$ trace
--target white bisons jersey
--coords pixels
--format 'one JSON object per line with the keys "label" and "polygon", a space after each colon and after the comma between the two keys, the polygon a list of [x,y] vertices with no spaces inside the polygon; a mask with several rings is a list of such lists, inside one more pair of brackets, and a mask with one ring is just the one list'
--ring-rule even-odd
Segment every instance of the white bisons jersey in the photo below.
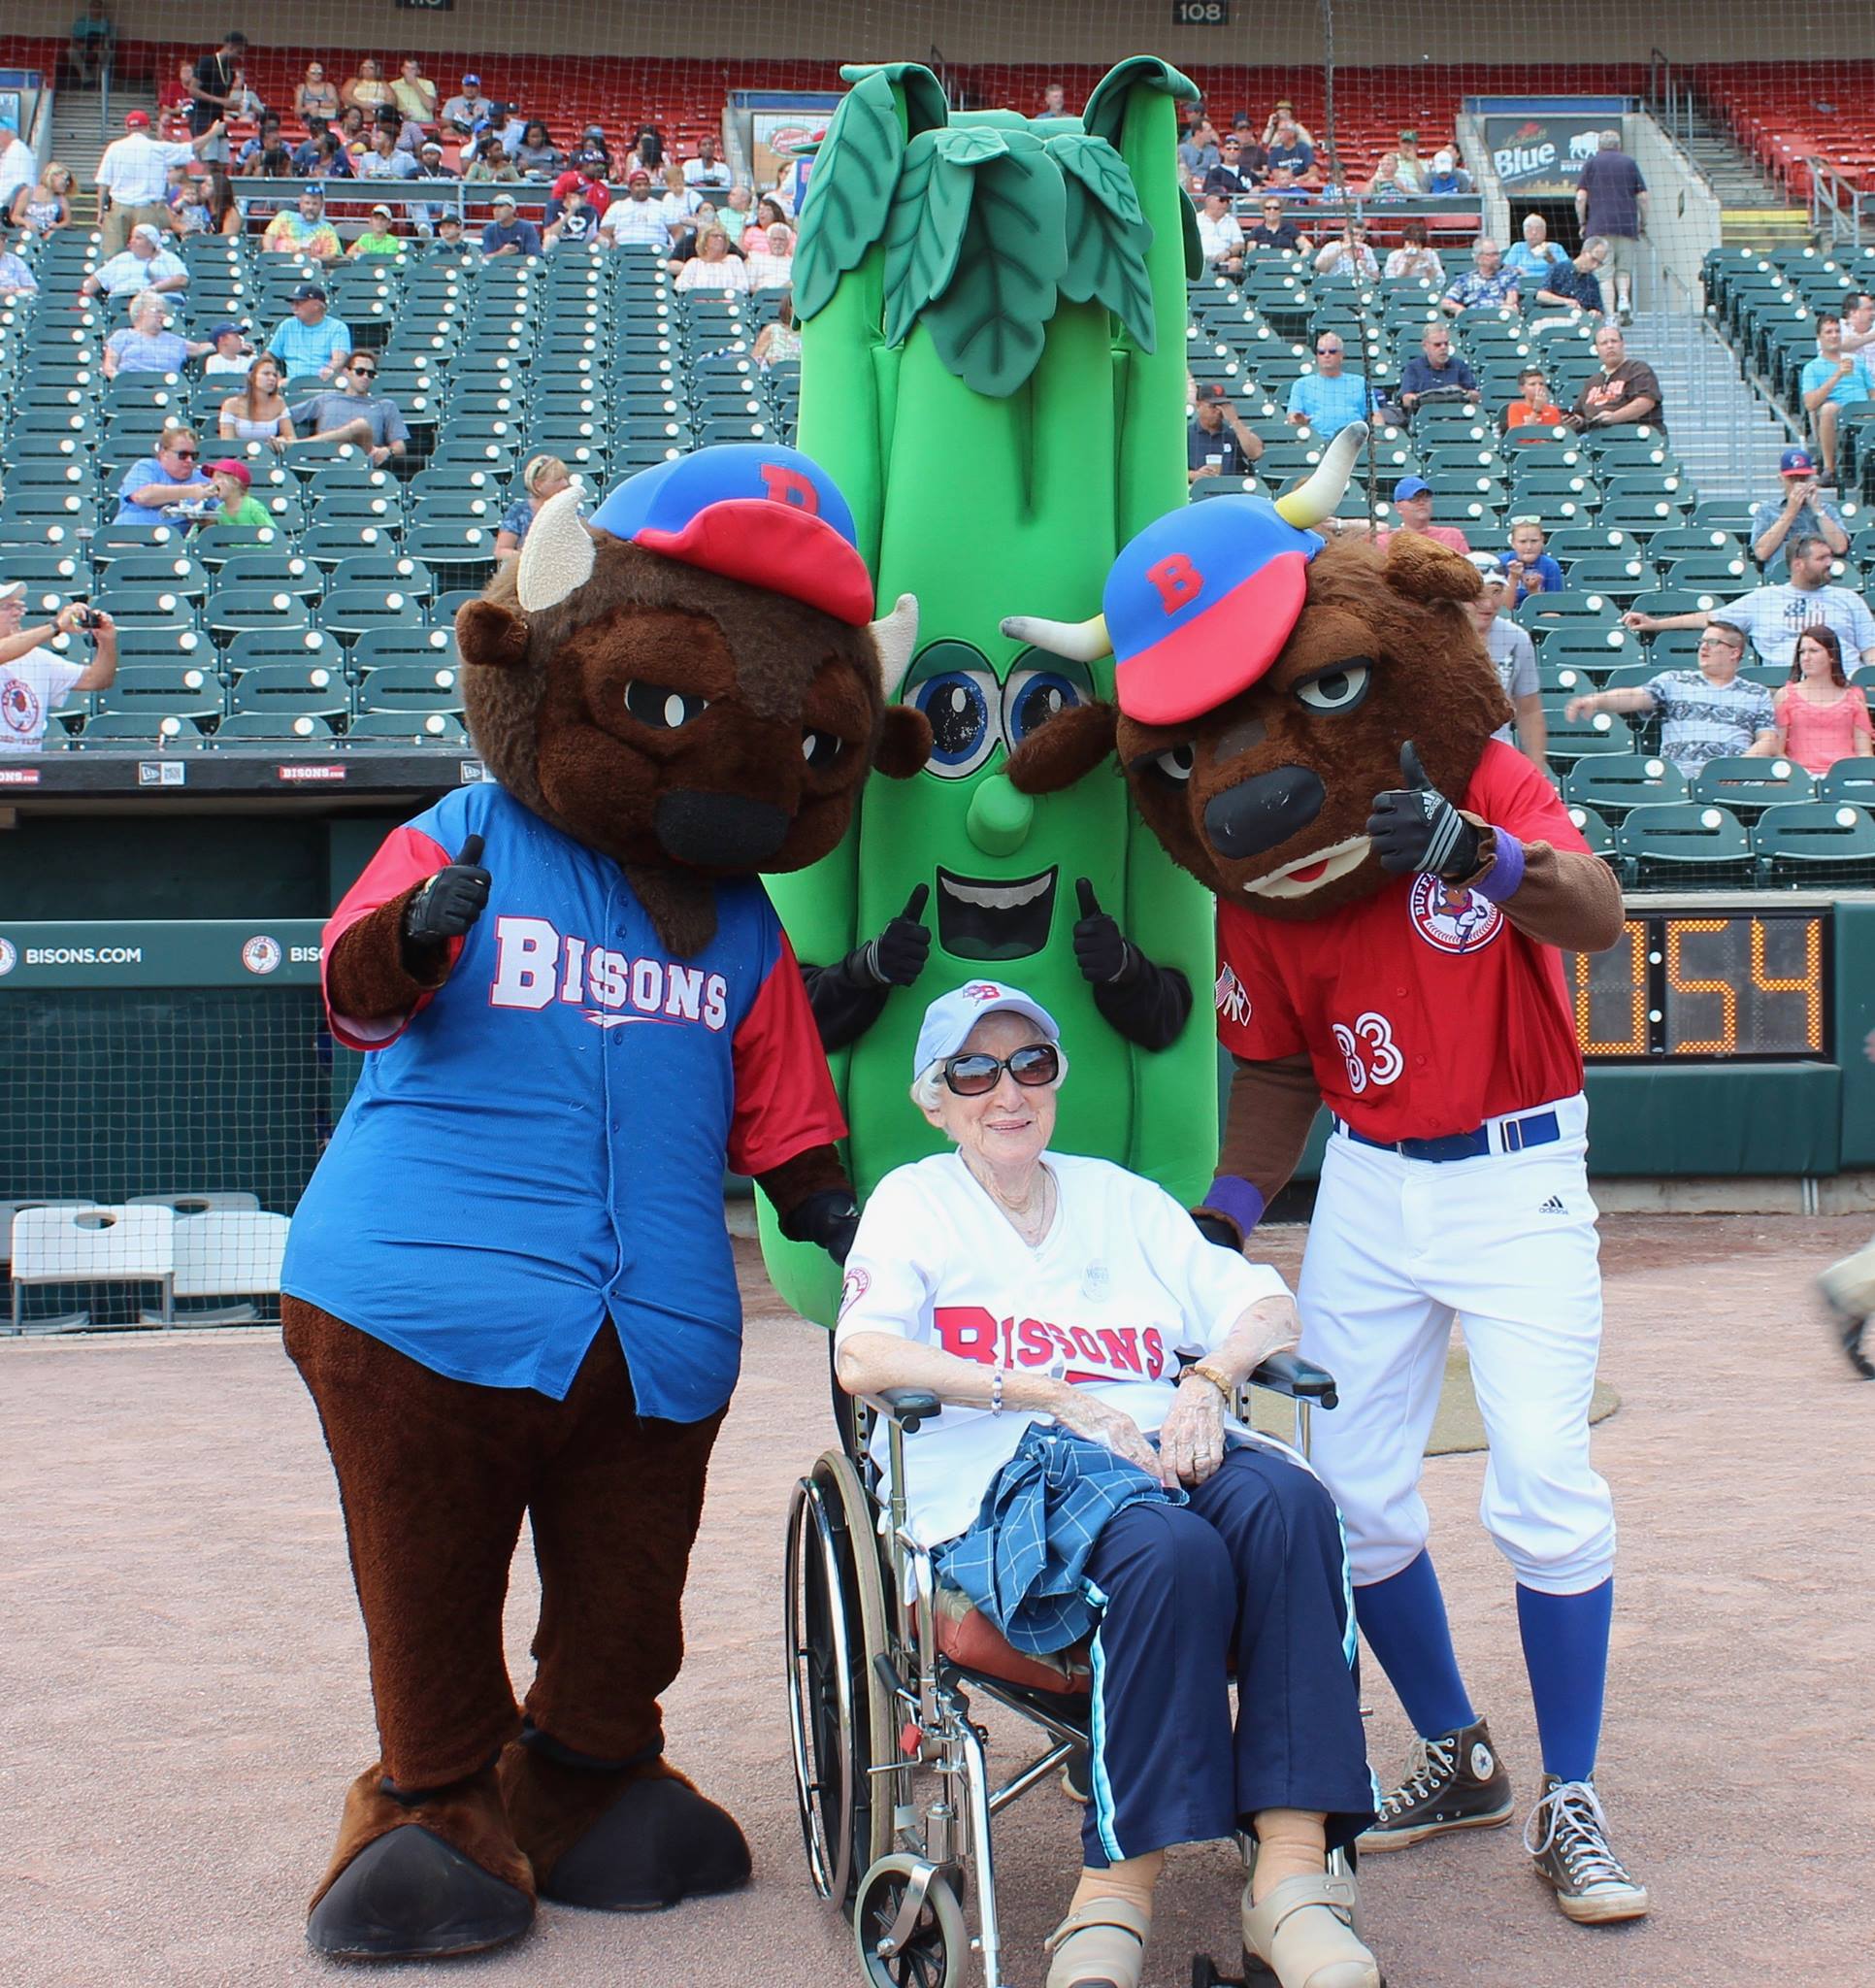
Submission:
{"label": "white bisons jersey", "polygon": [[[1287,1290],[1278,1274],[1204,1240],[1184,1209],[1157,1185],[1102,1159],[1048,1155],[1060,1190],[1055,1223],[1037,1247],[1028,1246],[954,1151],[900,1168],[882,1179],[866,1206],[847,1264],[837,1340],[872,1331],[936,1345],[959,1357],[1016,1374],[1044,1373],[1092,1388],[1152,1434],[1158,1430],[1172,1401],[1180,1356],[1199,1357],[1223,1343],[1248,1305]],[[907,1440],[908,1515],[913,1535],[927,1546],[967,1531],[992,1479],[1011,1455],[1034,1414],[950,1405]]]}

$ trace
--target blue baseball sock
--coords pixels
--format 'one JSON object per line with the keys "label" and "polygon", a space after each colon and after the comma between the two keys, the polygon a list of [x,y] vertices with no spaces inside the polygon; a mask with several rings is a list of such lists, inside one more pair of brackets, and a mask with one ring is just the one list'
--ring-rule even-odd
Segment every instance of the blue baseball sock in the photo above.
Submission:
{"label": "blue baseball sock", "polygon": [[1544,1771],[1563,1780],[1588,1780],[1595,1769],[1601,1722],[1612,1607],[1612,1577],[1590,1591],[1567,1595],[1543,1594],[1519,1584],[1516,1591],[1520,1630],[1539,1732]]}
{"label": "blue baseball sock", "polygon": [[1473,1724],[1476,1717],[1458,1669],[1441,1590],[1429,1551],[1425,1551],[1393,1577],[1354,1589],[1356,1617],[1363,1632],[1420,1737],[1430,1740]]}

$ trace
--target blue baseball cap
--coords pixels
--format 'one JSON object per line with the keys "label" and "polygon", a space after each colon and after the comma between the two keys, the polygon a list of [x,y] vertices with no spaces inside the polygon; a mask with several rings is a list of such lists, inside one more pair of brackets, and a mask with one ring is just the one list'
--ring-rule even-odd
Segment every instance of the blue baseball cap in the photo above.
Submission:
{"label": "blue baseball cap", "polygon": [[1004,1011],[1017,1012],[1034,1021],[1051,1044],[1060,1042],[1059,1026],[1047,1010],[1022,989],[995,980],[979,977],[935,999],[928,1007],[918,1036],[912,1075],[914,1079],[933,1065],[958,1053],[977,1022],[986,1014]]}
{"label": "blue baseball cap", "polygon": [[1418,476],[1407,476],[1398,480],[1393,490],[1393,500],[1397,503],[1431,493],[1432,488],[1428,481]]}
{"label": "blue baseball cap", "polygon": [[1792,447],[1784,450],[1780,458],[1780,475],[1812,475],[1815,470],[1814,460],[1809,450],[1801,447]]}
{"label": "blue baseball cap", "polygon": [[722,443],[644,470],[614,489],[590,518],[592,526],[659,554],[804,602],[854,626],[872,619],[875,590],[857,545],[857,531],[850,508],[827,473],[802,451],[780,446]]}
{"label": "blue baseball cap", "polygon": [[1121,711],[1143,724],[1176,724],[1222,704],[1261,679],[1279,653],[1303,607],[1307,564],[1325,544],[1319,534],[1290,525],[1265,497],[1229,496],[1172,512],[1144,528],[1124,549],[1107,577],[1102,605],[1116,665],[1116,692]]}

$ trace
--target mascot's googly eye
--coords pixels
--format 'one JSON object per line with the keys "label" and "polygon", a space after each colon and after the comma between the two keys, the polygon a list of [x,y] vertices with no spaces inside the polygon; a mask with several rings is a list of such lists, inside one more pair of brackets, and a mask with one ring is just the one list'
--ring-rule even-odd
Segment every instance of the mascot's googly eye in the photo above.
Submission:
{"label": "mascot's googly eye", "polygon": [[1010,675],[1003,688],[1003,711],[1005,733],[1011,747],[1019,746],[1033,731],[1065,711],[1074,709],[1092,700],[1094,692],[1091,675],[1083,665],[1070,661],[1058,664],[1051,661],[1048,665],[1017,667]]}
{"label": "mascot's googly eye", "polygon": [[802,745],[803,756],[809,768],[818,771],[831,770],[843,748],[843,743],[837,734],[821,729],[810,728],[803,732]]}
{"label": "mascot's googly eye", "polygon": [[640,722],[657,730],[675,730],[697,718],[707,707],[707,701],[666,686],[633,679],[625,686],[624,701],[628,712]]}
{"label": "mascot's googly eye", "polygon": [[1195,765],[1195,747],[1189,744],[1184,744],[1158,754],[1147,762],[1152,769],[1168,779],[1182,784],[1190,780]]}
{"label": "mascot's googly eye", "polygon": [[1296,697],[1312,711],[1324,713],[1346,713],[1363,702],[1369,686],[1371,671],[1365,660],[1352,660],[1321,672],[1294,686]]}
{"label": "mascot's googly eye", "polygon": [[908,701],[925,715],[932,727],[933,748],[927,769],[942,778],[961,778],[978,770],[1002,739],[996,719],[1001,689],[992,671],[948,668],[924,679],[908,695]]}

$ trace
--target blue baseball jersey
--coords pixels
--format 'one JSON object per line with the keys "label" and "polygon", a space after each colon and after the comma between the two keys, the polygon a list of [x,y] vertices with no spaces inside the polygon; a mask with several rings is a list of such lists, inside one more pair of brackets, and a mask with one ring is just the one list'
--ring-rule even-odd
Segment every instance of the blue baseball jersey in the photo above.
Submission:
{"label": "blue baseball jersey", "polygon": [[796,962],[760,881],[748,878],[716,885],[717,934],[694,959],[672,956],[619,866],[542,821],[493,782],[457,790],[391,834],[325,928],[325,957],[347,928],[452,861],[471,834],[482,835],[491,900],[453,952],[449,977],[407,1015],[375,1021],[330,1013],[336,1038],[370,1054],[353,1097],[295,1212],[281,1287],[451,1378],[563,1397],[609,1316],[619,1336],[642,1415],[699,1421],[726,1404],[739,1373],[742,1318],[721,1202],[724,1167],[757,1175],[845,1133]]}

